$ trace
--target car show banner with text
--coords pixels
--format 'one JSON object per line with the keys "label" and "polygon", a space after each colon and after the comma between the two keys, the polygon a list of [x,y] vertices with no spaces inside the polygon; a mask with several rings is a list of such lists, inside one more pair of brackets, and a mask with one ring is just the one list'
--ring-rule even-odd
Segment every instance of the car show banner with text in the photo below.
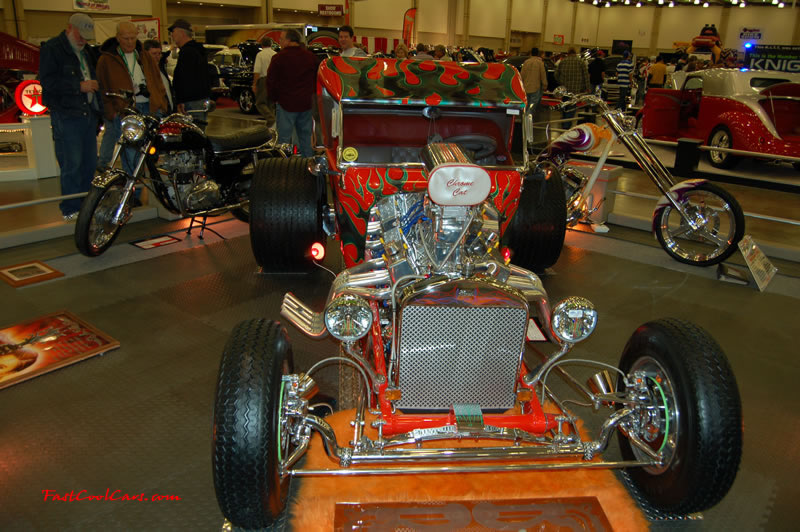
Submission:
{"label": "car show banner with text", "polygon": [[746,51],[745,60],[745,66],[750,69],[755,70],[770,70],[796,73],[800,71],[800,46],[778,45],[756,45]]}
{"label": "car show banner with text", "polygon": [[74,10],[85,11],[109,11],[110,7],[109,0],[73,0]]}

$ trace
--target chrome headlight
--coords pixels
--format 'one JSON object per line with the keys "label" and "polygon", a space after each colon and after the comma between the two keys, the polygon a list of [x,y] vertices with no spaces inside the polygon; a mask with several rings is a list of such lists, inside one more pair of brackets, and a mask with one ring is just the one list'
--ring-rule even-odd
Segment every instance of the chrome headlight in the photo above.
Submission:
{"label": "chrome headlight", "polygon": [[366,300],[353,294],[343,294],[332,300],[325,309],[324,316],[325,325],[331,335],[341,341],[350,342],[357,340],[366,335],[370,328],[373,320],[371,308]]}
{"label": "chrome headlight", "polygon": [[145,127],[142,117],[135,115],[129,115],[122,119],[121,124],[121,136],[126,142],[133,143],[139,142],[144,137]]}
{"label": "chrome headlight", "polygon": [[580,297],[571,297],[562,301],[555,306],[552,315],[551,327],[553,332],[558,338],[567,343],[576,343],[585,339],[593,332],[597,324],[597,312],[590,300]]}

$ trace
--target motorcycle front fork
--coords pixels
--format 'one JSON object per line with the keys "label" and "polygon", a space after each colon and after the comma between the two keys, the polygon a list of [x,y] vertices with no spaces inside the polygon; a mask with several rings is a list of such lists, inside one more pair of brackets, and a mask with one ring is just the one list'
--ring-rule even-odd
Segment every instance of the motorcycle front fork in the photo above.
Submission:
{"label": "motorcycle front fork", "polygon": [[[147,142],[138,149],[135,167],[132,175],[129,174],[119,202],[113,213],[111,222],[116,225],[121,225],[125,222],[126,212],[125,208],[131,195],[134,191],[134,184],[144,164],[148,150],[149,150],[151,143]],[[122,151],[125,147],[117,141],[110,165],[110,169],[114,167],[117,161],[122,155]]]}

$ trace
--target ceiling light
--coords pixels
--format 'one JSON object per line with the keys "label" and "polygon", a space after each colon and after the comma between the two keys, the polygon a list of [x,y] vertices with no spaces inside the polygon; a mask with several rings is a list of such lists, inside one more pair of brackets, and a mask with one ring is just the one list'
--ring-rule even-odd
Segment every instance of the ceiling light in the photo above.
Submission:
{"label": "ceiling light", "polygon": [[675,4],[674,3],[672,0],[670,0],[670,2],[668,6],[669,7],[671,8],[674,7]]}
{"label": "ceiling light", "polygon": [[738,4],[738,0],[731,0],[733,5],[737,5]]}
{"label": "ceiling light", "polygon": [[695,0],[693,1],[694,5],[699,5],[699,0]]}
{"label": "ceiling light", "polygon": [[740,8],[744,8],[746,4],[745,3],[743,0],[739,5]]}
{"label": "ceiling light", "polygon": [[626,5],[630,5],[630,0],[625,0],[624,3]]}
{"label": "ceiling light", "polygon": [[593,5],[596,5],[594,6],[598,5],[598,0],[593,0]]}
{"label": "ceiling light", "polygon": [[641,2],[637,2],[636,6],[637,8],[642,6]]}
{"label": "ceiling light", "polygon": [[785,5],[784,2],[779,2],[778,7],[780,8],[784,8]]}
{"label": "ceiling light", "polygon": [[704,2],[702,7],[704,8],[708,8],[709,6],[708,2]]}
{"label": "ceiling light", "polygon": [[611,6],[610,2],[607,1],[605,5],[606,8],[612,7]]}

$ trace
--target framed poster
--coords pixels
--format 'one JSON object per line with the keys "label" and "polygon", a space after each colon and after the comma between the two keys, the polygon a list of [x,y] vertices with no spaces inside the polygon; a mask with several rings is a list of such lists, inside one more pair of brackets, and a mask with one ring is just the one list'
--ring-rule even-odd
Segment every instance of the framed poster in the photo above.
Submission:
{"label": "framed poster", "polygon": [[31,261],[7,267],[0,268],[0,278],[12,286],[17,287],[24,286],[64,276],[64,274],[39,261]]}
{"label": "framed poster", "polygon": [[13,385],[119,347],[120,343],[67,311],[55,313],[0,329],[0,389]]}
{"label": "framed poster", "polygon": [[144,19],[132,19],[131,22],[136,25],[138,32],[137,37],[141,43],[149,39],[154,39],[161,42],[160,21],[158,18],[148,18]]}

